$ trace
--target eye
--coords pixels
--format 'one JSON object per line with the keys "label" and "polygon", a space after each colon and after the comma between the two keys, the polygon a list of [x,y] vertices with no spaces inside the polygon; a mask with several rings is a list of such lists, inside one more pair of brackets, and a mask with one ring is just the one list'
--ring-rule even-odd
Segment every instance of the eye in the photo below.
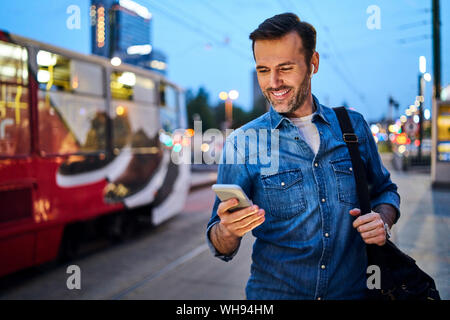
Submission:
{"label": "eye", "polygon": [[261,74],[262,73],[266,73],[269,71],[266,69],[258,69],[257,72]]}
{"label": "eye", "polygon": [[291,67],[283,67],[285,68],[280,68],[281,71],[288,71],[294,69]]}

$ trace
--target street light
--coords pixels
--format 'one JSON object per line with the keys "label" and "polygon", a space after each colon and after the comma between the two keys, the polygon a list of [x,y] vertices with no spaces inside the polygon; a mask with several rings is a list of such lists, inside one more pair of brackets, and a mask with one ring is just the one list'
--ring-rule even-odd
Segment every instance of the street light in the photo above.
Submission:
{"label": "street light", "polygon": [[231,127],[232,123],[232,101],[235,100],[239,97],[239,92],[236,90],[230,90],[228,93],[224,91],[220,92],[219,94],[219,98],[224,101],[225,101],[225,110],[226,126],[227,128]]}
{"label": "street light", "polygon": [[236,100],[239,96],[239,92],[236,90],[231,90],[228,95],[231,100]]}
{"label": "street light", "polygon": [[114,66],[119,66],[122,62],[120,58],[118,57],[113,57],[111,60],[111,64]]}
{"label": "street light", "polygon": [[419,59],[419,70],[423,75],[426,71],[426,60],[425,56],[420,56]]}
{"label": "street light", "polygon": [[428,73],[426,73],[426,60],[425,56],[419,56],[419,72],[418,81],[419,99],[417,99],[418,103],[419,115],[419,139],[420,143],[418,146],[418,160],[420,164],[422,156],[423,124],[423,112],[424,92],[425,88],[424,87],[425,83],[423,82],[431,80],[431,75]]}
{"label": "street light", "polygon": [[228,93],[224,91],[223,91],[219,93],[219,98],[224,101],[227,100],[228,96]]}

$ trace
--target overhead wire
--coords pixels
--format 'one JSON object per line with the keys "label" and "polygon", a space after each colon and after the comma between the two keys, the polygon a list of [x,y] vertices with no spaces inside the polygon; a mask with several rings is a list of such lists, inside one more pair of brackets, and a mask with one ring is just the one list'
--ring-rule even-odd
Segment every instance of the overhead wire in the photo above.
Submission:
{"label": "overhead wire", "polygon": [[[323,21],[320,14],[317,11],[315,7],[312,2],[308,0],[307,3],[318,20],[319,26],[322,26],[322,29],[327,33],[327,37],[337,59],[342,63],[344,67],[347,72],[342,72],[341,68],[334,62],[331,58],[327,60],[330,64],[335,72],[344,82],[356,95],[363,104],[367,106],[368,102],[366,101],[365,96],[362,92],[354,83],[354,77],[352,76],[350,67],[347,65],[345,57],[341,54],[336,45],[333,37],[328,27]],[[347,75],[350,75],[353,81],[348,78]]]}
{"label": "overhead wire", "polygon": [[432,35],[430,34],[423,34],[421,35],[416,36],[405,38],[404,38],[397,40],[398,43],[403,44],[425,40],[432,39]]}
{"label": "overhead wire", "polygon": [[[237,49],[230,45],[224,44],[224,41],[217,39],[217,35],[210,32],[210,30],[216,29],[208,25],[205,29],[205,23],[201,23],[196,19],[191,16],[190,18],[194,23],[186,19],[185,13],[182,18],[173,12],[178,12],[182,11],[179,8],[174,10],[172,6],[170,9],[166,2],[166,6],[161,6],[160,2],[145,0],[146,3],[149,7],[158,11],[173,21],[194,32],[202,36],[206,39],[213,42],[219,46],[224,46],[232,52],[241,58],[247,61],[247,62],[251,61],[251,57],[245,53]],[[203,28],[198,26],[202,24]],[[197,26],[195,23],[196,20]]]}
{"label": "overhead wire", "polygon": [[409,29],[413,28],[418,27],[429,25],[431,25],[431,21],[427,20],[423,20],[419,21],[411,23],[401,25],[397,27],[398,30],[402,30]]}
{"label": "overhead wire", "polygon": [[[223,34],[227,34],[221,30],[220,30],[210,24],[206,24],[204,20],[200,19],[198,19],[198,17],[184,13],[183,16],[189,18],[194,22],[198,24],[202,24],[206,26],[209,31],[213,31],[217,33]],[[159,3],[165,5],[169,10],[173,10],[176,12],[182,12],[182,8],[175,6],[173,2],[167,2],[167,1],[163,3]],[[216,9],[216,14],[220,16],[220,15],[224,15],[219,13],[221,11],[217,10]],[[226,17],[225,20],[229,22],[229,21]],[[214,10],[214,9],[215,8],[211,9]]]}
{"label": "overhead wire", "polygon": [[203,1],[203,6],[213,13],[227,22],[231,24],[229,25],[236,28],[234,29],[240,29],[238,30],[247,34],[247,30],[242,26],[233,18],[223,12],[212,5],[210,0]]}

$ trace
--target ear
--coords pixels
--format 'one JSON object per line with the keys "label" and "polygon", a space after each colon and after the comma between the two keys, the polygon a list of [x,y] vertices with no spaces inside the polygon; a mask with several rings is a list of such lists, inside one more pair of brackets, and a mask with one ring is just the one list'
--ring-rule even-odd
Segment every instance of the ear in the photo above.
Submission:
{"label": "ear", "polygon": [[320,57],[318,52],[316,51],[312,54],[311,63],[312,69],[310,77],[312,78],[313,74],[317,72],[319,68],[319,63]]}

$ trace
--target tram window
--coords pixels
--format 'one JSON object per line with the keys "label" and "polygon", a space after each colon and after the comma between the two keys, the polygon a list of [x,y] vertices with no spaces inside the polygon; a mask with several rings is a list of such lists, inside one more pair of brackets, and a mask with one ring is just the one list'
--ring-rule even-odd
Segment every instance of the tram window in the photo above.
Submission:
{"label": "tram window", "polygon": [[178,111],[179,116],[179,120],[178,127],[182,128],[186,128],[188,124],[187,116],[186,101],[185,93],[183,92],[179,92],[178,96],[179,106],[179,113]]}
{"label": "tram window", "polygon": [[103,96],[103,81],[102,70],[101,66],[86,62],[77,60],[72,60],[70,65],[71,77],[71,87],[75,93],[82,93],[100,96]]}
{"label": "tram window", "polygon": [[153,80],[148,78],[145,78],[140,76],[136,76],[136,83],[134,89],[134,100],[137,101],[142,102],[146,104],[154,104],[155,102],[155,84]]}
{"label": "tram window", "polygon": [[103,84],[102,67],[91,63],[68,58],[63,56],[46,51],[40,50],[37,55],[38,72],[37,77],[40,89],[48,91],[62,91],[101,96],[103,96]]}
{"label": "tram window", "polygon": [[169,85],[162,82],[161,83],[159,88],[160,98],[160,105],[164,107],[168,107],[169,109],[176,110],[177,108],[177,101],[178,97],[177,92],[175,88]]}
{"label": "tram window", "polygon": [[155,85],[154,81],[148,78],[142,77],[131,72],[125,72],[113,71],[111,75],[110,83],[111,91],[112,98],[118,100],[130,100],[143,102],[147,104],[151,104],[155,103]]}
{"label": "tram window", "polygon": [[91,63],[72,59],[56,54],[41,50],[37,53],[37,61],[39,68],[37,76],[40,88],[38,96],[39,142],[39,149],[42,155],[77,154],[104,152],[106,145],[106,106],[103,94],[103,86],[102,67]]}
{"label": "tram window", "polygon": [[118,154],[122,148],[129,144],[133,149],[139,149],[138,152],[152,152],[152,147],[156,146],[157,138],[159,116],[157,107],[155,101],[155,84],[152,79],[143,77],[130,72],[120,72],[114,71],[111,76],[111,90],[113,100],[111,106],[113,111],[110,115],[112,119],[112,129],[114,154]]}
{"label": "tram window", "polygon": [[49,52],[48,51],[40,50],[37,54],[37,59],[38,69],[37,80],[38,80],[40,89],[48,91],[52,90],[65,91],[72,91],[72,88],[70,78],[71,72],[70,63],[70,59],[66,58],[66,57]]}
{"label": "tram window", "polygon": [[39,149],[42,155],[77,154],[104,152],[106,147],[106,106],[103,98],[83,95],[78,95],[65,92],[57,92],[40,90],[38,95],[39,143]]}
{"label": "tram window", "polygon": [[175,88],[163,82],[161,82],[159,87],[160,99],[161,110],[160,111],[161,116],[160,119],[161,125],[164,130],[168,132],[172,132],[178,127],[177,114],[177,102],[178,94]]}
{"label": "tram window", "polygon": [[26,85],[27,81],[27,53],[26,49],[16,45],[0,41],[0,156],[10,156],[25,155],[30,153],[30,124],[28,102],[28,89]]}
{"label": "tram window", "polygon": [[27,63],[28,57],[26,49],[22,47],[8,42],[0,41],[0,81],[3,82],[15,83],[25,85],[28,83],[28,74]]}
{"label": "tram window", "polygon": [[0,85],[0,156],[13,156],[30,154],[30,124],[28,104],[28,88],[20,85],[13,85],[2,83]]}
{"label": "tram window", "polygon": [[110,84],[111,90],[111,94],[113,99],[124,100],[133,100],[133,95],[134,91],[133,89],[136,84],[136,75],[131,72],[127,72],[113,71],[111,74]]}

